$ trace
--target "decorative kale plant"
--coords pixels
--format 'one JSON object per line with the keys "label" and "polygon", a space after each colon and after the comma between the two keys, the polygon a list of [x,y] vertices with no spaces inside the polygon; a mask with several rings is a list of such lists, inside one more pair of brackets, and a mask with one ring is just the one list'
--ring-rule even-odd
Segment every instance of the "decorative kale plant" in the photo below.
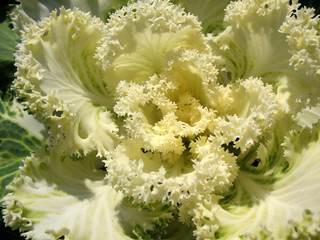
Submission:
{"label": "decorative kale plant", "polygon": [[3,100],[0,105],[3,140],[1,144],[2,186],[7,185],[7,192],[2,201],[4,223],[30,239],[111,240],[134,239],[256,239],[314,239],[320,239],[320,22],[313,9],[303,7],[295,0],[200,0],[141,0],[137,1],[95,0],[24,1],[12,10],[11,17],[14,28],[21,40],[16,47],[14,59],[17,70],[11,88],[14,96],[12,102]]}

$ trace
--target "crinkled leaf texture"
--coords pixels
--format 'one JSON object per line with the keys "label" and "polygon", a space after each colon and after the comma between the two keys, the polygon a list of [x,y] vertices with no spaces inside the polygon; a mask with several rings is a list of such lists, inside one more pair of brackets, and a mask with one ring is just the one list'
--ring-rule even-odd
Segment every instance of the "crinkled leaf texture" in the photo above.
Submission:
{"label": "crinkled leaf texture", "polygon": [[214,234],[219,239],[237,239],[240,235],[244,239],[257,239],[255,237],[275,239],[317,239],[320,233],[319,210],[320,195],[316,193],[319,191],[319,174],[320,162],[319,153],[320,149],[319,130],[319,125],[317,125],[311,130],[307,128],[303,129],[299,128],[290,131],[286,125],[291,125],[291,120],[286,119],[276,127],[274,136],[265,143],[259,146],[258,153],[251,156],[245,156],[236,181],[232,189],[219,202],[215,209],[216,213],[214,223],[219,225],[219,230]]}
{"label": "crinkled leaf texture", "polygon": [[277,98],[283,111],[290,112],[295,114],[300,111],[307,99],[310,101],[316,100],[319,95],[319,73],[316,72],[320,65],[319,61],[319,34],[318,30],[319,16],[314,16],[311,9],[300,8],[300,5],[294,0],[290,6],[289,1],[285,0],[277,1],[263,1],[247,0],[245,1],[236,1],[232,2],[227,6],[225,17],[226,29],[217,36],[212,39],[212,47],[215,52],[222,57],[221,62],[216,62],[220,67],[221,71],[219,81],[224,84],[235,81],[239,78],[246,78],[250,76],[260,77],[263,82],[273,84],[277,94]]}
{"label": "crinkled leaf texture", "polygon": [[119,138],[117,134],[118,128],[111,114],[112,99],[106,87],[101,69],[95,65],[94,55],[96,46],[101,39],[105,30],[103,22],[99,19],[86,14],[79,10],[68,10],[62,8],[58,11],[51,12],[51,17],[38,24],[32,24],[22,35],[22,43],[18,45],[18,49],[15,54],[17,70],[17,77],[13,85],[17,92],[19,97],[25,99],[25,105],[29,111],[35,113],[38,119],[45,122],[49,128],[52,143],[57,151],[81,154],[86,154],[93,150],[98,150],[98,155],[104,155],[114,146]]}
{"label": "crinkled leaf texture", "polygon": [[127,6],[111,16],[107,26],[108,32],[96,56],[106,74],[106,81],[110,90],[115,96],[114,112],[123,118],[123,122],[126,133],[125,139],[107,155],[106,165],[108,170],[107,178],[114,187],[140,202],[167,201],[179,208],[179,216],[182,221],[189,222],[194,209],[202,208],[203,200],[214,203],[232,186],[237,177],[238,167],[235,155],[223,148],[233,141],[236,148],[244,152],[251,148],[274,123],[276,118],[278,105],[272,86],[263,83],[260,78],[249,77],[225,86],[217,82],[218,70],[214,65],[216,57],[212,55],[206,39],[201,31],[200,24],[194,16],[185,13],[181,8],[164,1],[142,1]]}

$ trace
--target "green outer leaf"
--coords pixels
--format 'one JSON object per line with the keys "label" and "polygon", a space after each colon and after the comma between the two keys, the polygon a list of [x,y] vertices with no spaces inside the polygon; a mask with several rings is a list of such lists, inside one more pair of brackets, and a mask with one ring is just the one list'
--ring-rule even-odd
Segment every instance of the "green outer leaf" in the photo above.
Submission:
{"label": "green outer leaf", "polygon": [[18,35],[11,30],[7,21],[3,21],[0,25],[0,66],[1,78],[0,91],[6,92],[8,88],[14,77],[15,68],[14,65],[14,58],[13,54],[15,50],[15,47],[19,39]]}
{"label": "green outer leaf", "polygon": [[176,4],[180,4],[184,7],[186,11],[191,13],[199,18],[204,33],[211,33],[215,35],[219,33],[225,29],[223,21],[224,17],[224,10],[226,6],[230,3],[230,0],[202,0],[201,3],[197,0],[172,0],[170,1]]}
{"label": "green outer leaf", "polygon": [[19,39],[18,35],[12,31],[8,25],[8,22],[4,21],[5,22],[0,23],[0,62],[2,65],[2,62],[14,62],[13,52],[15,51],[15,46]]}
{"label": "green outer leaf", "polygon": [[[0,200],[7,194],[6,188],[19,173],[20,172],[19,167],[22,166],[22,159],[27,156],[33,151],[41,146],[40,133],[41,125],[28,115],[24,113],[21,107],[15,101],[4,101],[0,99]],[[20,125],[30,126],[29,131]],[[37,137],[33,136],[37,134]]]}

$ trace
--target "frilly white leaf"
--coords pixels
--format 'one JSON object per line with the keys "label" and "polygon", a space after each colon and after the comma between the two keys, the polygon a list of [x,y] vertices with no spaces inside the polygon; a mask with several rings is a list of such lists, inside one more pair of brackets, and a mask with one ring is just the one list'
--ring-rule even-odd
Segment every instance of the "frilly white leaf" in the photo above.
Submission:
{"label": "frilly white leaf", "polygon": [[[108,170],[107,178],[114,187],[118,190],[122,190],[125,194],[133,197],[140,202],[150,202],[158,200],[165,202],[168,201],[175,205],[179,205],[185,202],[193,203],[194,198],[203,198],[209,194],[214,193],[218,195],[227,190],[232,184],[237,175],[238,168],[234,156],[226,152],[222,148],[218,149],[214,145],[205,140],[198,144],[203,145],[207,144],[206,149],[209,151],[200,153],[198,159],[197,156],[176,155],[170,154],[165,155],[155,152],[144,152],[143,146],[129,140],[122,145],[119,145],[106,162],[106,166]],[[167,159],[176,159],[174,163],[164,162]],[[193,147],[195,154],[199,152],[195,143]]]}
{"label": "frilly white leaf", "polygon": [[[14,186],[10,188],[11,193],[5,199],[6,210],[3,211],[6,224],[14,228],[20,228],[26,237],[34,239],[55,239],[63,236],[69,239],[83,238],[90,239],[102,239],[102,236],[108,236],[113,239],[128,239],[121,229],[119,222],[114,219],[116,214],[115,207],[122,201],[123,195],[117,193],[108,185],[104,181],[104,174],[95,169],[95,158],[90,156],[86,159],[79,160],[61,159],[52,153],[51,156],[33,156],[27,159],[20,178],[17,179]],[[106,223],[101,225],[101,221]]]}
{"label": "frilly white leaf", "polygon": [[37,24],[28,25],[22,35],[22,40],[15,55],[17,68],[17,78],[12,86],[17,90],[18,96],[24,100],[24,104],[30,112],[34,112],[38,119],[45,122],[49,126],[53,144],[56,148],[59,144],[61,153],[65,151],[71,153],[86,154],[93,150],[98,150],[98,155],[104,155],[112,148],[119,138],[117,134],[118,129],[111,115],[112,101],[103,79],[103,73],[95,64],[93,57],[98,42],[103,36],[105,29],[102,21],[76,9],[68,10],[62,8],[57,11],[52,12],[49,18]]}
{"label": "frilly white leaf", "polygon": [[305,127],[312,129],[313,125],[317,123],[320,119],[320,103],[319,103],[315,106],[311,107],[307,107],[301,110],[302,111],[297,114],[297,120],[299,125]]}
{"label": "frilly white leaf", "polygon": [[81,159],[60,158],[55,152],[44,152],[26,159],[25,164],[20,177],[16,179],[14,185],[8,189],[11,193],[4,198],[5,211],[3,210],[5,223],[14,229],[20,228],[24,237],[35,239],[56,239],[60,237],[67,239],[133,239],[135,227],[139,226],[146,231],[153,231],[157,221],[170,221],[172,217],[170,207],[165,208],[163,204],[146,206],[135,205],[121,193],[114,190],[104,179],[105,172],[98,169],[102,166],[100,160],[91,154]]}
{"label": "frilly white leaf", "polygon": [[[289,133],[286,131],[288,122],[284,121],[279,126],[279,133],[275,133],[275,138],[267,144],[264,154],[261,156],[261,147],[259,157],[265,156],[267,161],[259,169],[249,172],[245,169],[249,168],[254,169],[253,165],[241,168],[238,177],[235,181],[234,188],[219,202],[219,206],[215,209],[216,217],[212,224],[219,224],[219,230],[216,231],[216,235],[221,239],[254,239],[257,237],[270,237],[270,239],[295,239],[298,235],[302,239],[316,239],[319,235],[319,203],[320,199],[318,195],[313,193],[319,192],[319,151],[320,147],[318,126],[311,131],[308,129],[296,131]],[[281,132],[286,133],[285,139]],[[281,147],[279,141],[284,141]]]}
{"label": "frilly white leaf", "polygon": [[[300,111],[304,104],[298,104],[296,98],[303,98],[302,103],[311,95],[315,96],[319,95],[319,79],[315,73],[319,65],[319,61],[317,57],[319,53],[317,29],[316,25],[319,21],[318,17],[313,16],[313,11],[300,9],[302,10],[296,11],[300,5],[295,1],[290,2],[286,0],[277,1],[273,0],[246,0],[244,1],[234,1],[229,4],[226,9],[225,19],[226,29],[215,37],[211,38],[211,45],[215,53],[221,56],[221,62],[217,62],[217,66],[222,70],[219,77],[219,82],[226,84],[238,80],[239,78],[244,79],[250,77],[260,77],[263,82],[274,85],[280,103],[281,110],[295,114]],[[309,74],[310,70],[315,74]]]}
{"label": "frilly white leaf", "polygon": [[181,8],[171,4],[167,1],[140,1],[136,3],[130,4],[113,14],[107,24],[108,32],[106,36],[103,40],[96,57],[103,68],[107,70],[106,75],[106,81],[109,85],[112,93],[114,93],[118,83],[123,80],[143,84],[154,74],[159,74],[164,70],[164,66],[167,61],[166,56],[168,53],[186,49],[196,49],[200,51],[209,51],[208,47],[205,43],[204,36],[201,31],[200,23],[197,21],[196,17],[185,13]]}
{"label": "frilly white leaf", "polygon": [[296,4],[294,9],[292,10],[292,14],[287,16],[283,24],[280,29],[281,32],[287,34],[287,40],[290,48],[289,48],[292,55],[290,59],[290,64],[296,69],[302,69],[309,75],[316,75],[318,78],[320,74],[320,43],[319,24],[319,20],[320,16],[316,16],[314,13],[314,9],[305,7],[299,8],[300,4]]}

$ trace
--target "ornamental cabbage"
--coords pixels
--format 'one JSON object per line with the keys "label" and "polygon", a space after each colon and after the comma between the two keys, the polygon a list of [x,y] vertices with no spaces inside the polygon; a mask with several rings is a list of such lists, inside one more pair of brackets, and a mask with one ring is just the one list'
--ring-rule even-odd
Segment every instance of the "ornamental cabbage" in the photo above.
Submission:
{"label": "ornamental cabbage", "polygon": [[11,89],[34,123],[23,127],[32,134],[31,126],[41,126],[42,134],[37,135],[40,145],[29,150],[31,154],[23,159],[19,174],[7,187],[8,194],[2,199],[4,223],[13,229],[19,229],[27,239],[102,239],[226,239],[320,239],[320,75],[320,22],[313,9],[303,7],[295,0],[204,0],[200,2],[195,0],[81,1],[48,1],[24,1],[12,11],[11,18],[14,28],[21,38],[14,53],[16,72]]}

